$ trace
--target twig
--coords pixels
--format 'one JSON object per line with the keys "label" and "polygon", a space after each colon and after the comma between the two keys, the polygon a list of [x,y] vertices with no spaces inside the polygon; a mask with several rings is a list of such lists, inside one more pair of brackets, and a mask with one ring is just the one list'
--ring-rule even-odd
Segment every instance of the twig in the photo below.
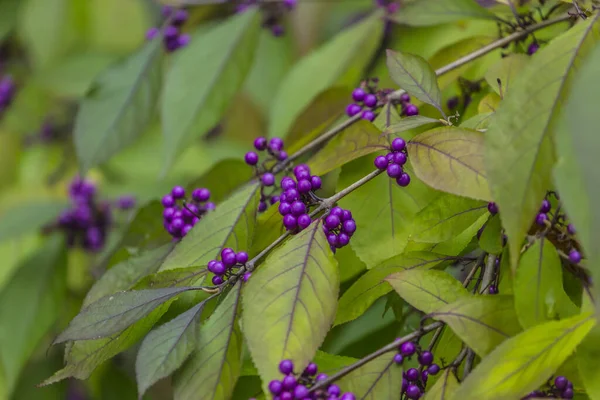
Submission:
{"label": "twig", "polygon": [[468,348],[466,359],[465,367],[464,367],[462,380],[464,380],[468,375],[472,369],[474,361],[475,355],[475,354],[472,349]]}
{"label": "twig", "polygon": [[493,281],[495,270],[495,263],[497,256],[492,254],[488,254],[483,273],[482,283],[481,287],[480,294],[483,294],[489,287]]}

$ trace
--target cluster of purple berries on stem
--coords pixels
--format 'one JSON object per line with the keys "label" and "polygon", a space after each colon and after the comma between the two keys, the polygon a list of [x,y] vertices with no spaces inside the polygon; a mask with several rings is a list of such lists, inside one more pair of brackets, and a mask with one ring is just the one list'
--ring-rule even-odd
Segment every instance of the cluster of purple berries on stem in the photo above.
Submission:
{"label": "cluster of purple berries on stem", "polygon": [[370,79],[361,83],[360,87],[353,90],[352,97],[354,102],[348,105],[346,109],[346,113],[350,118],[360,113],[363,120],[374,121],[376,117],[375,110],[379,105],[379,101],[377,89],[378,78],[370,78]]}
{"label": "cluster of purple berries on stem", "polygon": [[256,5],[260,6],[263,14],[263,20],[262,24],[263,28],[269,29],[273,35],[273,36],[278,37],[282,36],[286,32],[281,22],[284,16],[295,8],[297,4],[297,0],[284,0],[275,2],[255,0],[241,0],[236,6],[236,13],[241,13],[247,11],[252,6]]}
{"label": "cluster of purple berries on stem", "polygon": [[386,13],[391,14],[393,14],[397,12],[400,8],[400,4],[399,2],[384,0],[375,0],[377,7],[381,8],[385,8]]}
{"label": "cluster of purple berries on stem", "polygon": [[185,236],[193,227],[207,212],[215,209],[215,204],[208,201],[211,195],[209,190],[205,188],[197,188],[192,191],[191,201],[187,202],[184,200],[185,194],[185,189],[180,186],[175,186],[172,190],[170,194],[164,196],[161,202],[164,207],[163,214],[163,224],[168,233],[172,236],[175,241]]}
{"label": "cluster of purple berries on stem", "polygon": [[356,398],[353,393],[349,392],[343,393],[339,386],[335,384],[328,385],[327,388],[320,389],[310,392],[310,388],[318,382],[327,379],[327,375],[322,373],[318,374],[318,366],[314,363],[310,363],[301,374],[294,374],[294,363],[290,360],[282,360],[279,365],[279,371],[285,376],[280,380],[274,380],[270,382],[268,386],[270,393],[274,396],[272,400],[355,400]]}
{"label": "cluster of purple berries on stem", "polygon": [[403,399],[419,399],[424,393],[429,375],[435,375],[439,373],[440,369],[439,365],[433,363],[434,359],[433,353],[429,351],[420,351],[417,345],[412,342],[405,342],[400,345],[398,353],[394,357],[394,362],[399,365],[402,365],[405,359],[409,358],[418,353],[418,362],[421,368],[409,368],[403,373],[402,392]]}
{"label": "cluster of purple berries on stem", "polygon": [[[173,7],[164,5],[162,11],[162,15],[169,20],[169,24],[164,28],[163,37],[164,47],[167,52],[173,52],[178,49],[186,46],[190,40],[190,34],[182,34],[180,31],[181,26],[186,22],[189,16],[188,12],[183,9],[174,9]],[[154,40],[161,32],[160,28],[154,27],[148,30],[146,34],[146,40]]]}
{"label": "cluster of purple berries on stem", "polygon": [[[232,274],[234,269],[238,269],[244,267],[249,258],[248,254],[246,252],[242,251],[236,253],[232,248],[223,248],[220,254],[221,260],[211,260],[207,265],[208,270],[215,275],[212,279],[212,283],[215,285],[220,285],[226,281]],[[246,273],[242,278],[244,282],[250,277],[250,273]]]}
{"label": "cluster of purple berries on stem", "polygon": [[317,176],[311,175],[310,169],[306,164],[301,164],[294,167],[293,171],[295,178],[284,176],[280,183],[282,192],[279,198],[279,204],[278,211],[283,217],[283,224],[286,229],[294,234],[299,232],[307,227],[312,223],[312,219],[308,214],[310,207],[319,203],[321,199],[314,194],[314,191],[319,189],[322,184],[321,178]]}
{"label": "cluster of purple berries on stem", "polygon": [[390,152],[384,156],[379,156],[374,159],[374,166],[380,170],[386,170],[388,176],[395,179],[397,184],[402,187],[405,187],[409,185],[411,179],[409,174],[404,171],[403,167],[407,161],[406,142],[401,138],[395,138],[392,142]]}
{"label": "cluster of purple berries on stem", "polygon": [[356,223],[352,216],[351,212],[340,207],[333,207],[328,214],[323,220],[323,229],[331,249],[335,252],[335,250],[343,247],[349,244],[350,239],[356,231],[357,227]]}
{"label": "cluster of purple berries on stem", "polygon": [[13,100],[16,92],[16,86],[11,76],[9,75],[4,75],[0,80],[0,114],[6,110],[9,107]]}
{"label": "cluster of purple berries on stem", "polygon": [[573,384],[566,377],[562,376],[558,376],[552,381],[548,383],[550,387],[547,391],[537,390],[532,392],[522,398],[523,400],[527,399],[538,398],[553,398],[572,399],[574,395]]}
{"label": "cluster of purple berries on stem", "polygon": [[275,137],[268,140],[263,137],[259,137],[254,140],[254,148],[260,152],[267,151],[267,157],[259,164],[260,158],[258,153],[254,151],[247,152],[244,157],[246,164],[254,167],[256,175],[259,176],[261,184],[261,196],[258,209],[259,212],[265,212],[270,202],[271,206],[279,201],[279,196],[276,195],[277,189],[275,180],[275,176],[268,167],[268,163],[274,161],[285,161],[288,157],[287,153],[283,150],[284,146],[284,141],[280,138]]}

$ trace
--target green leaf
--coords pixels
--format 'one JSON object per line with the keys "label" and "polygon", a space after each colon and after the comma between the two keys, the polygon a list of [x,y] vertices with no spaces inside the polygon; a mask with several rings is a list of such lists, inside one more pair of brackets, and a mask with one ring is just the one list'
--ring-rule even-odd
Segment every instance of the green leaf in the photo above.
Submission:
{"label": "green leaf", "polygon": [[477,115],[467,120],[460,124],[460,128],[477,130],[482,129],[486,129],[489,125],[493,118],[494,112],[490,112],[486,113],[478,114]]}
{"label": "green leaf", "polygon": [[221,161],[216,164],[207,172],[190,184],[186,186],[189,192],[196,188],[210,188],[211,195],[210,200],[216,203],[222,201],[239,187],[250,180],[253,175],[253,170],[244,161],[239,159],[230,158]]}
{"label": "green leaf", "polygon": [[45,242],[38,251],[23,261],[21,266],[0,294],[0,373],[0,392],[3,398],[9,398],[17,383],[22,370],[38,346],[40,341],[55,323],[64,307],[66,291],[66,249],[61,237],[55,236]]}
{"label": "green leaf", "polygon": [[596,325],[577,347],[576,359],[579,373],[583,382],[587,394],[592,400],[596,400],[600,399],[600,371],[597,367],[597,361],[600,356],[600,327]]}
{"label": "green leaf", "polygon": [[218,123],[243,83],[252,65],[260,31],[260,14],[257,8],[236,15],[208,30],[201,30],[192,36],[190,44],[175,55],[166,79],[161,112],[165,142],[165,172],[172,165],[179,154],[194,138],[204,134]]}
{"label": "green leaf", "polygon": [[102,73],[94,83],[80,106],[75,122],[74,133],[74,143],[81,171],[84,175],[88,170],[106,161],[120,150],[134,142],[146,128],[153,117],[162,83],[162,69],[163,43],[159,40],[153,40],[131,56]]}
{"label": "green leaf", "polygon": [[254,182],[243,186],[222,203],[217,205],[216,209],[203,217],[181,241],[169,255],[160,269],[161,271],[192,266],[205,265],[211,260],[216,258],[222,248],[229,246],[238,251],[250,248],[252,241],[260,191],[260,185]]}
{"label": "green leaf", "polygon": [[334,138],[308,162],[312,173],[316,175],[323,175],[353,160],[380,150],[384,150],[389,147],[389,143],[386,137],[370,122],[363,120],[359,120],[342,131]]}
{"label": "green leaf", "polygon": [[491,400],[513,398],[520,398],[530,392],[537,389],[547,381],[556,370],[571,354],[595,324],[595,320],[589,314],[558,321],[547,322],[536,326],[506,341],[499,346],[480,363],[463,382],[452,399],[479,399],[483,398]]}
{"label": "green leaf", "polygon": [[100,299],[82,309],[80,313],[70,322],[68,327],[55,339],[54,344],[69,341],[99,339],[119,332],[151,313],[154,309],[178,295],[192,289],[188,287],[183,288],[169,288],[119,292]]}
{"label": "green leaf", "polygon": [[479,245],[481,249],[488,253],[493,254],[499,255],[504,250],[503,241],[502,228],[500,218],[498,213],[490,218],[487,222],[479,239]]}
{"label": "green leaf", "polygon": [[[375,266],[387,259],[402,253],[408,242],[408,238],[412,231],[412,223],[416,214],[430,202],[438,194],[416,179],[412,179],[410,185],[406,187],[399,187],[396,182],[384,174],[373,179],[339,202],[341,207],[351,210],[357,223],[358,227],[350,243],[359,258],[370,268]],[[352,163],[345,165],[339,180],[338,187],[344,188],[364,177],[365,174],[373,170],[373,159],[363,158]],[[406,169],[410,171],[408,165]]]}
{"label": "green leaf", "polygon": [[135,367],[139,393],[140,397],[157,381],[171,374],[182,365],[195,348],[199,327],[199,320],[206,302],[203,301],[170,321],[153,330],[144,338],[137,355]]}
{"label": "green leaf", "polygon": [[242,363],[242,347],[243,339],[238,324],[238,317],[241,292],[241,281],[232,288],[207,321],[200,327],[198,336],[196,350],[194,354],[174,376],[174,400],[225,400],[230,398],[241,371]]}
{"label": "green leaf", "polygon": [[516,265],[525,235],[531,225],[546,191],[552,188],[551,169],[555,160],[552,138],[561,106],[570,90],[571,83],[578,70],[582,60],[593,48],[600,38],[598,14],[556,38],[548,45],[535,54],[514,83],[512,88],[496,112],[494,120],[486,134],[486,168],[494,201],[498,203],[504,228],[508,236],[512,266]]}
{"label": "green leaf", "polygon": [[283,359],[293,360],[297,370],[303,370],[312,359],[322,343],[334,320],[339,287],[339,273],[337,265],[318,220],[269,255],[264,264],[259,266],[246,285],[243,300],[244,312],[242,316],[245,337],[253,360],[264,383],[279,377],[278,364]]}
{"label": "green leaf", "polygon": [[[385,278],[396,272],[418,268],[429,269],[434,267],[443,262],[454,259],[455,258],[427,252],[412,252],[393,257],[365,273],[345,291],[339,301],[338,309],[336,314],[335,325],[339,325],[353,320],[359,317],[379,298],[390,292],[392,288]],[[341,268],[345,268],[343,264]]]}
{"label": "green leaf", "polygon": [[384,131],[385,134],[396,134],[400,133],[429,124],[439,124],[442,122],[438,119],[432,118],[420,115],[404,117],[397,122],[393,123],[388,127]]}
{"label": "green leaf", "polygon": [[19,0],[0,0],[0,41],[1,43],[14,27],[14,26],[17,21],[17,16],[19,12],[20,6],[22,2]]}
{"label": "green leaf", "polygon": [[353,371],[339,381],[339,386],[345,391],[354,393],[357,398],[365,400],[372,400],[391,399],[396,398],[401,391],[402,383],[402,367],[395,364],[393,360],[394,353],[381,356],[359,368]]}
{"label": "green leaf", "polygon": [[456,377],[452,368],[446,368],[442,373],[434,385],[429,388],[425,393],[423,400],[443,400],[451,398],[458,388],[459,387],[459,383]]}
{"label": "green leaf", "polygon": [[189,286],[200,286],[208,273],[205,265],[198,267],[192,267],[166,270],[149,275],[138,281],[132,288],[134,290],[150,289],[167,288]]}
{"label": "green leaf", "polygon": [[416,242],[437,243],[451,239],[467,229],[485,213],[487,212],[487,205],[483,202],[462,197],[447,194],[443,194],[434,200],[418,213],[414,221],[414,235],[410,238]]}
{"label": "green leaf", "polygon": [[484,136],[481,132],[457,127],[442,127],[425,132],[414,137],[408,144],[408,150],[409,158],[418,177],[433,188],[461,196],[487,201],[491,200],[483,157],[484,149]]}
{"label": "green leaf", "polygon": [[380,19],[380,13],[376,12],[365,20],[346,29],[295,64],[282,83],[271,107],[269,118],[269,136],[285,136],[299,116],[319,94],[332,87],[355,85],[363,76],[363,71],[368,65],[379,44],[383,29]]}
{"label": "green leaf", "polygon": [[428,26],[470,19],[495,19],[494,15],[480,5],[474,0],[446,0],[442,1],[436,0],[422,0],[409,3],[399,12],[392,17],[398,23],[413,26]]}
{"label": "green leaf", "polygon": [[416,55],[387,50],[387,65],[390,75],[394,82],[411,95],[425,103],[433,105],[445,117],[441,104],[441,93],[437,81],[437,77],[435,72],[424,58]]}
{"label": "green leaf", "polygon": [[514,309],[514,304],[512,296],[500,295],[486,296],[466,297],[446,306],[439,308],[436,312],[429,314],[432,318],[445,322],[453,331],[460,338],[481,357],[487,354],[505,340],[521,331]]}
{"label": "green leaf", "polygon": [[[485,79],[491,88],[498,94],[506,95],[508,89],[512,86],[514,81],[521,72],[531,58],[531,57],[525,54],[516,53],[500,59],[490,68],[488,70],[485,75]],[[498,78],[501,83],[501,91],[498,83]]]}
{"label": "green leaf", "polygon": [[386,279],[400,296],[412,306],[425,313],[431,313],[449,304],[471,295],[458,280],[446,272],[442,271],[427,269],[412,269],[396,273],[387,277]]}
{"label": "green leaf", "polygon": [[34,231],[55,220],[59,215],[62,210],[68,207],[68,203],[64,201],[54,200],[25,203],[8,209],[0,216],[0,242],[10,239],[14,239],[27,233]]}

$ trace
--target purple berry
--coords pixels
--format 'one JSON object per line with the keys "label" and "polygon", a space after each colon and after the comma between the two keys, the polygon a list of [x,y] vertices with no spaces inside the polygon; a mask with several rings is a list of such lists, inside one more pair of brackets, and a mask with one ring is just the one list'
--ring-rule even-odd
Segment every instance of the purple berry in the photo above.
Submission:
{"label": "purple berry", "polygon": [[235,257],[236,257],[236,263],[244,265],[242,264],[244,264],[248,261],[249,257],[247,253],[243,251],[241,251],[237,253]]}
{"label": "purple berry", "polygon": [[173,207],[175,204],[175,199],[170,195],[166,195],[162,198],[161,202],[164,207]]}
{"label": "purple berry", "polygon": [[418,362],[423,366],[428,366],[432,364],[434,358],[432,353],[428,351],[423,351],[418,357]]}
{"label": "purple berry", "polygon": [[365,96],[364,101],[364,105],[370,108],[372,108],[376,107],[377,103],[377,96],[376,96],[373,94],[369,94]]}
{"label": "purple berry", "polygon": [[288,203],[290,203],[294,201],[299,199],[300,196],[298,190],[296,189],[290,189],[285,192],[285,198]]}
{"label": "purple berry", "polygon": [[291,212],[294,216],[298,216],[304,214],[306,211],[306,207],[304,203],[300,201],[294,201],[291,205]]}
{"label": "purple berry", "polygon": [[542,204],[539,210],[540,213],[548,213],[551,209],[551,205],[549,201],[545,199],[542,202]]}
{"label": "purple berry", "polygon": [[171,38],[171,39],[177,37],[179,33],[179,29],[177,27],[173,26],[168,26],[167,28],[166,26],[164,33],[164,37],[168,39]]}
{"label": "purple berry", "polygon": [[355,221],[351,219],[351,220],[344,221],[342,225],[342,230],[347,234],[350,236],[356,231],[357,227]]}
{"label": "purple berry", "polygon": [[228,253],[222,256],[222,260],[223,264],[227,267],[231,267],[236,264],[236,254],[233,252],[229,253]]}
{"label": "purple berry", "polygon": [[214,210],[216,207],[216,205],[212,202],[207,202],[204,206],[205,210]]}
{"label": "purple berry", "polygon": [[338,247],[340,248],[345,246],[349,244],[350,238],[348,234],[342,232],[338,234]]}
{"label": "purple berry", "polygon": [[174,25],[181,25],[187,21],[188,17],[189,16],[187,11],[182,9],[180,9],[176,11],[172,21]]}
{"label": "purple berry", "polygon": [[340,400],[356,400],[356,398],[354,394],[350,392],[347,392],[343,394],[342,395],[339,399]]}
{"label": "purple berry", "polygon": [[406,379],[413,382],[417,381],[419,378],[419,371],[415,368],[411,368],[406,371]]}
{"label": "purple berry", "polygon": [[276,196],[272,196],[269,201],[271,205],[273,205],[277,203],[279,201],[280,197],[281,196],[274,195]]}
{"label": "purple berry", "polygon": [[270,139],[268,145],[269,149],[270,149],[275,152],[276,151],[280,151],[283,149],[284,145],[284,143],[282,139],[277,137],[274,137]]}
{"label": "purple berry", "polygon": [[310,181],[307,179],[301,179],[300,181],[299,179],[297,186],[297,190],[301,193],[307,193],[311,191],[312,190],[312,186]]}
{"label": "purple berry", "polygon": [[352,93],[352,97],[355,101],[359,102],[363,101],[366,95],[365,91],[361,88],[356,88]]}
{"label": "purple berry", "polygon": [[447,100],[447,108],[450,110],[454,110],[459,104],[459,98],[456,96],[452,97]]}
{"label": "purple berry", "polygon": [[416,350],[416,347],[414,343],[410,342],[405,342],[400,345],[400,353],[404,356],[410,356],[414,354]]}
{"label": "purple berry", "polygon": [[266,202],[264,201],[260,201],[259,203],[258,210],[259,212],[263,212],[267,210],[268,206]]}
{"label": "purple berry", "polygon": [[371,111],[369,110],[365,110],[364,112],[363,110],[361,117],[362,119],[367,120],[371,122],[375,120],[376,115]]}
{"label": "purple berry", "polygon": [[291,213],[292,212],[292,208],[291,204],[286,202],[287,203],[280,203],[279,207],[278,208],[279,213],[284,216]]}
{"label": "purple berry", "polygon": [[293,172],[295,176],[299,176],[297,175],[301,172],[299,171],[306,171],[310,176],[310,168],[305,164],[299,164],[293,168]]}
{"label": "purple berry", "polygon": [[295,174],[296,178],[298,181],[303,180],[308,180],[311,178],[310,171],[311,170],[305,169],[299,169]]}
{"label": "purple berry", "polygon": [[430,375],[436,375],[438,372],[439,374],[440,369],[439,365],[435,364],[433,364],[429,366],[427,370]]}
{"label": "purple berry", "polygon": [[290,390],[294,389],[297,385],[298,383],[296,378],[292,375],[286,375],[288,376],[284,377],[282,381],[283,387],[286,390]]}
{"label": "purple berry", "polygon": [[243,283],[244,282],[247,282],[251,276],[251,273],[249,272],[245,272],[242,278]]}
{"label": "purple berry", "polygon": [[261,177],[261,181],[264,186],[271,186],[274,184],[275,180],[274,174],[266,172],[268,173],[264,173]]}
{"label": "purple berry", "polygon": [[277,158],[279,161],[283,161],[287,159],[288,157],[288,153],[282,150],[277,154]]}
{"label": "purple berry", "polygon": [[418,386],[417,385],[409,384],[406,390],[406,394],[407,398],[412,399],[417,399],[421,396],[421,392]]}
{"label": "purple berry", "polygon": [[266,138],[262,137],[259,137],[254,140],[254,146],[256,150],[261,151],[265,150],[267,147],[267,142]]}
{"label": "purple berry", "polygon": [[185,220],[187,220],[191,221],[199,212],[199,210],[197,206],[193,204],[187,204],[185,208],[181,211],[183,215]]}
{"label": "purple berry", "polygon": [[352,103],[347,106],[346,111],[347,116],[352,117],[353,117],[361,112],[362,110],[361,106],[357,104]]}
{"label": "purple berry", "polygon": [[283,0],[283,2],[286,7],[291,10],[292,9],[296,6],[297,2],[297,0]]}
{"label": "purple berry", "polygon": [[259,157],[257,153],[252,151],[246,153],[244,159],[247,164],[252,166],[257,164],[259,159]]}
{"label": "purple berry", "polygon": [[302,214],[304,215],[300,215],[297,219],[297,223],[300,229],[304,229],[308,227],[312,222],[312,221],[311,217],[307,214]]}
{"label": "purple berry", "polygon": [[157,37],[160,31],[158,28],[154,27],[153,27],[149,29],[148,30],[146,33],[146,38],[147,40],[151,40]]}
{"label": "purple berry", "polygon": [[309,389],[302,385],[299,385],[295,387],[294,392],[294,398],[300,400],[302,400],[306,398],[309,394]]}
{"label": "purple berry", "polygon": [[344,214],[343,211],[344,211],[341,207],[337,206],[333,208],[332,208],[330,212],[330,215],[334,215],[341,219],[342,219]]}
{"label": "purple berry", "polygon": [[569,259],[572,263],[577,264],[581,261],[582,258],[580,252],[575,249],[574,249],[569,252]]}
{"label": "purple berry", "polygon": [[292,400],[293,398],[293,396],[291,392],[284,392],[279,396],[279,400]]}
{"label": "purple berry", "polygon": [[279,365],[279,370],[282,374],[286,375],[292,373],[294,368],[294,365],[292,361],[288,359],[281,361]]}
{"label": "purple berry", "polygon": [[404,114],[407,116],[415,116],[419,114],[419,112],[418,107],[414,105],[409,103],[410,104],[406,104],[404,111]]}
{"label": "purple berry", "polygon": [[395,355],[393,361],[397,364],[402,364],[404,360],[404,357],[399,353]]}
{"label": "purple berry", "polygon": [[340,218],[336,215],[331,215],[330,213],[330,215],[326,217],[324,224],[329,230],[336,228],[340,223]]}
{"label": "purple berry", "polygon": [[327,235],[327,240],[330,245],[331,246],[335,248],[336,246],[337,248],[338,241],[338,237],[335,233],[331,233]]}
{"label": "purple berry", "polygon": [[498,293],[498,290],[496,286],[494,285],[490,285],[489,289],[488,287],[488,292],[490,295],[494,295]]}
{"label": "purple berry", "polygon": [[205,202],[209,199],[211,194],[209,190],[205,188],[197,188],[193,190],[192,195],[193,200],[197,202]]}
{"label": "purple berry", "polygon": [[562,393],[562,398],[567,399],[572,399],[574,396],[574,392],[572,388],[566,388]]}
{"label": "purple berry", "polygon": [[307,367],[305,369],[304,374],[309,375],[307,376],[312,376],[316,375],[318,371],[318,367],[317,364],[313,363],[309,363]]}
{"label": "purple berry", "polygon": [[401,152],[397,152],[399,153],[395,153],[393,157],[393,162],[396,164],[401,165],[401,166],[405,164],[407,160],[407,155]]}
{"label": "purple berry", "polygon": [[162,8],[162,16],[166,18],[170,16],[173,11],[173,7],[172,6],[164,5]]}
{"label": "purple berry", "polygon": [[409,94],[407,93],[403,93],[400,97],[400,102],[403,103],[409,103],[411,99]]}
{"label": "purple berry", "polygon": [[397,164],[393,163],[387,166],[387,175],[392,178],[396,178],[401,176],[403,172],[402,167]]}
{"label": "purple berry", "polygon": [[494,202],[489,202],[487,206],[488,210],[491,215],[495,215],[499,212],[497,204]]}
{"label": "purple berry", "polygon": [[313,192],[314,191],[320,189],[322,185],[322,181],[320,177],[318,176],[312,176],[310,180]]}
{"label": "purple berry", "polygon": [[401,138],[395,138],[392,142],[391,146],[393,150],[398,152],[404,150],[406,147],[406,142]]}
{"label": "purple berry", "polygon": [[218,262],[214,263],[211,269],[211,273],[212,272],[216,275],[224,275],[227,270],[227,268],[223,262],[217,261]]}
{"label": "purple berry", "polygon": [[379,156],[375,158],[374,163],[374,164],[377,169],[382,170],[386,169],[389,163],[389,162],[385,156]]}
{"label": "purple berry", "polygon": [[171,194],[174,199],[182,199],[185,195],[185,190],[183,187],[179,186],[176,186],[172,189]]}
{"label": "purple berry", "polygon": [[316,382],[322,381],[327,379],[328,377],[328,375],[323,373],[319,373],[315,379]]}
{"label": "purple berry", "polygon": [[171,221],[173,217],[176,210],[174,209],[176,208],[168,207],[170,208],[165,208],[163,211],[163,216],[164,220],[169,221]]}
{"label": "purple berry", "polygon": [[193,225],[189,224],[186,224],[181,231],[181,235],[184,236],[193,228]]}
{"label": "purple berry", "polygon": [[173,215],[173,219],[179,218],[183,219],[184,215],[183,217],[183,212],[180,210],[176,210],[174,214]]}
{"label": "purple berry", "polygon": [[291,189],[295,189],[296,187],[296,183],[292,178],[288,177],[284,177],[281,181],[281,189],[285,191]]}
{"label": "purple berry", "polygon": [[228,254],[235,254],[235,251],[231,248],[223,248],[220,253],[220,256],[223,257],[227,255]]}
{"label": "purple berry", "polygon": [[331,384],[327,389],[327,393],[331,396],[338,396],[341,394],[341,390],[339,386],[335,384]]}
{"label": "purple berry", "polygon": [[426,383],[428,379],[429,373],[427,370],[425,370],[421,372],[421,380],[425,383]]}
{"label": "purple berry", "polygon": [[342,212],[341,221],[346,221],[353,220],[352,215],[352,213],[348,210],[343,210]]}
{"label": "purple berry", "polygon": [[224,281],[222,277],[220,276],[215,275],[214,277],[213,275],[212,281],[213,285],[221,285]]}
{"label": "purple berry", "polygon": [[269,383],[268,388],[271,394],[276,395],[280,394],[283,389],[283,386],[281,381],[277,380],[273,380]]}
{"label": "purple berry", "polygon": [[557,389],[562,390],[566,389],[567,387],[568,382],[569,382],[567,378],[563,376],[557,376],[554,380],[554,385]]}
{"label": "purple berry", "polygon": [[567,230],[569,234],[573,235],[577,232],[576,231],[573,224],[568,224],[567,229]]}
{"label": "purple berry", "polygon": [[544,213],[541,213],[537,214],[535,222],[539,225],[541,226],[545,226],[545,222],[547,221],[547,215]]}
{"label": "purple berry", "polygon": [[396,182],[399,186],[404,187],[408,186],[409,185],[411,180],[410,175],[409,175],[406,173],[402,173],[396,180]]}
{"label": "purple berry", "polygon": [[297,218],[290,214],[286,215],[285,215],[283,219],[283,224],[286,229],[292,231],[290,230],[294,230],[297,226]]}
{"label": "purple berry", "polygon": [[179,231],[182,229],[185,224],[184,220],[181,218],[176,218],[172,220],[171,225],[171,229],[173,229],[175,231]]}
{"label": "purple berry", "polygon": [[531,43],[528,47],[527,52],[528,55],[532,55],[536,53],[539,49],[540,48],[539,44],[534,42],[535,43]]}

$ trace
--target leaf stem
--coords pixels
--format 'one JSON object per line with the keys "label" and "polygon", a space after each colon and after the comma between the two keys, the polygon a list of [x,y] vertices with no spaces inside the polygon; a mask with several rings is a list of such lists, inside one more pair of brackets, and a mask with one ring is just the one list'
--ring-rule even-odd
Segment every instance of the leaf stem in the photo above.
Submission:
{"label": "leaf stem", "polygon": [[466,358],[465,367],[464,367],[462,380],[466,379],[466,378],[472,369],[475,357],[475,354],[472,349],[468,348]]}
{"label": "leaf stem", "polygon": [[495,264],[497,256],[492,254],[488,254],[483,273],[483,277],[481,287],[480,294],[484,294],[489,287],[493,281],[495,269]]}

